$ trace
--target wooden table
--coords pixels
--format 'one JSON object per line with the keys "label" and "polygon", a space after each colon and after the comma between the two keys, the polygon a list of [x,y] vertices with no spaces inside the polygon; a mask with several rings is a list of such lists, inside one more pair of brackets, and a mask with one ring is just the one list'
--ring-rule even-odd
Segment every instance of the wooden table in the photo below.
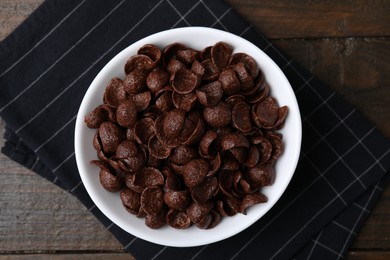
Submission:
{"label": "wooden table", "polygon": [[[227,0],[231,5],[244,17],[263,32],[281,49],[308,69],[326,84],[342,95],[382,131],[385,136],[390,137],[390,0],[358,0],[302,1],[282,0]],[[8,159],[4,155],[0,155],[0,259],[79,259],[81,255],[83,259],[131,259],[117,240],[84,207],[78,200],[44,179]],[[347,259],[390,259],[390,186],[385,189],[383,195],[350,249]],[[43,0],[0,0],[0,42],[40,4]],[[4,130],[4,122],[0,121],[0,136]],[[0,137],[0,146],[4,144],[4,139]]]}

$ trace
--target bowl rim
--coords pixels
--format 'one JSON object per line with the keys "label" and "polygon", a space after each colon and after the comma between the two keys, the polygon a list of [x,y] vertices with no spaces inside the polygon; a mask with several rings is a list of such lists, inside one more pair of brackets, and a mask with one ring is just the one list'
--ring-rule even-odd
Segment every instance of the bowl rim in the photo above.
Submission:
{"label": "bowl rim", "polygon": [[[143,38],[133,43],[115,55],[98,73],[88,88],[82,100],[77,115],[75,127],[75,135],[74,142],[76,163],[83,184],[87,192],[95,204],[104,215],[114,223],[125,231],[135,236],[150,242],[166,246],[183,247],[198,246],[217,242],[232,236],[244,230],[263,217],[275,204],[283,194],[290,182],[294,174],[299,159],[301,146],[302,134],[302,126],[301,117],[297,100],[293,90],[288,80],[283,72],[275,62],[257,46],[245,39],[232,33],[212,28],[198,27],[185,27],[166,30],[158,32]],[[217,227],[209,230],[200,230],[205,233],[202,239],[189,239],[185,242],[182,238],[174,240],[164,235],[155,236],[160,230],[151,230],[153,234],[135,228],[116,216],[122,212],[114,211],[108,205],[102,201],[102,196],[98,194],[99,188],[95,187],[88,175],[89,161],[87,162],[84,157],[86,142],[92,147],[92,139],[87,142],[84,138],[83,133],[87,131],[84,121],[84,117],[94,106],[91,105],[91,97],[95,95],[99,87],[104,89],[108,82],[101,83],[103,78],[107,78],[109,74],[111,77],[118,76],[111,73],[115,66],[121,66],[123,69],[124,63],[118,64],[119,60],[123,59],[123,55],[130,57],[127,53],[133,53],[143,45],[149,43],[161,42],[161,38],[183,35],[208,35],[212,38],[222,37],[221,41],[225,41],[229,44],[238,42],[245,47],[249,47],[255,50],[260,54],[262,61],[260,65],[258,58],[254,57],[259,66],[266,64],[270,66],[280,78],[283,86],[287,86],[285,96],[289,97],[289,113],[286,120],[292,120],[288,117],[294,116],[294,121],[295,139],[290,141],[295,147],[288,147],[292,149],[292,156],[289,161],[287,175],[278,188],[279,192],[272,197],[272,201],[268,200],[266,208],[256,219],[252,219],[241,224],[240,228],[232,228],[231,230],[223,231],[223,235],[213,235],[213,231],[218,230]],[[171,233],[178,235],[177,230],[169,227]],[[116,193],[112,193],[108,197],[113,198]],[[185,233],[188,230],[178,230]],[[237,52],[235,46],[232,51]],[[136,217],[124,211],[132,217]],[[270,83],[272,92],[273,87]],[[176,42],[173,39],[171,43]],[[236,216],[228,218],[235,218]]]}

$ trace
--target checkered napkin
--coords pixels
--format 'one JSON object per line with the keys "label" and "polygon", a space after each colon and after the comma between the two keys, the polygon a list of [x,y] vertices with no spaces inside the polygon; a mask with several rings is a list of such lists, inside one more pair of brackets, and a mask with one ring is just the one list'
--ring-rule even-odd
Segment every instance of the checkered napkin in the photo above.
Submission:
{"label": "checkered napkin", "polygon": [[[0,44],[0,115],[6,123],[4,154],[76,196],[114,235],[123,245],[125,249],[138,259],[233,259],[289,259],[293,258],[336,259],[343,257],[384,187],[390,166],[390,144],[374,127],[361,118],[355,110],[339,98],[337,94],[322,85],[312,76],[272,45],[265,37],[238,15],[222,1],[208,0],[193,1],[167,0],[134,1],[74,0],[47,0],[13,33]],[[223,241],[203,246],[187,248],[164,247],[141,240],[125,232],[105,217],[93,203],[84,189],[76,167],[73,143],[76,114],[86,89],[99,71],[113,56],[135,41],[158,31],[185,26],[206,26],[225,30],[244,37],[265,51],[282,69],[292,85],[298,100],[303,120],[303,143],[301,157],[295,174],[287,190],[278,203],[263,218],[241,233]]]}

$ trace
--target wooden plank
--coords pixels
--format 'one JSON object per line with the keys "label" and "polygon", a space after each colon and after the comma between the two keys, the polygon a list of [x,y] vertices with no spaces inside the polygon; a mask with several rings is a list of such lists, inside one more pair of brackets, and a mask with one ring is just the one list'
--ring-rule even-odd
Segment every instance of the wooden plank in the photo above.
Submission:
{"label": "wooden plank", "polygon": [[351,251],[353,252],[349,252],[346,258],[348,260],[386,260],[390,259],[390,252],[388,251]]}
{"label": "wooden plank", "polygon": [[0,0],[0,40],[3,39],[16,28],[16,26],[26,19],[31,13],[33,11],[44,1],[42,0]]}
{"label": "wooden plank", "polygon": [[381,250],[390,250],[390,207],[387,205],[390,205],[390,185],[387,185],[379,201],[369,216],[351,247],[351,250],[363,249],[370,250],[368,249]]}
{"label": "wooden plank", "polygon": [[388,137],[390,138],[390,101],[390,75],[388,72],[390,69],[389,59],[390,55],[390,38],[333,38],[331,39],[320,39],[306,40],[302,39],[290,40],[272,40],[276,45],[325,84],[340,94],[384,133]]}
{"label": "wooden plank", "polygon": [[364,0],[348,1],[333,0],[327,1],[312,1],[308,0],[302,1],[276,0],[226,0],[235,10],[263,32],[268,38],[283,38],[322,37],[379,36],[390,36],[390,1],[385,1]]}
{"label": "wooden plank", "polygon": [[[271,38],[332,37],[355,36],[390,36],[390,14],[390,1],[363,0],[349,1],[345,0],[317,1],[263,0],[226,0],[235,10],[263,32],[266,35]],[[35,9],[44,0],[1,0],[0,5],[0,39],[2,39],[7,35]]]}

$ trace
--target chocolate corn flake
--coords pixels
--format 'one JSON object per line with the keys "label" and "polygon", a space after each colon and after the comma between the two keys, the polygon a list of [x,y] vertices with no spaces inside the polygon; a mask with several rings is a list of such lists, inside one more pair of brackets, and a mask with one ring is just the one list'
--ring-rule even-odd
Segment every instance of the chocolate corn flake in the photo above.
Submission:
{"label": "chocolate corn flake", "polygon": [[135,105],[137,113],[138,112],[143,111],[147,109],[151,100],[151,95],[150,91],[143,91],[145,92],[138,93],[132,96],[131,97],[131,98]]}
{"label": "chocolate corn flake", "polygon": [[231,121],[231,110],[229,106],[225,103],[222,101],[215,106],[211,107],[205,107],[203,111],[203,116],[206,122],[211,126],[215,128],[221,128],[227,126]]}
{"label": "chocolate corn flake", "polygon": [[190,70],[188,69],[182,69],[177,71],[171,76],[170,83],[173,89],[177,92],[181,94],[187,94],[193,91],[199,85],[200,81],[199,76]]}
{"label": "chocolate corn flake", "polygon": [[229,96],[231,95],[238,94],[240,91],[241,85],[239,80],[237,77],[236,71],[232,68],[228,68],[224,69],[219,76],[218,81],[221,82],[222,88],[224,93]]}
{"label": "chocolate corn flake", "polygon": [[197,102],[197,98],[195,93],[191,92],[186,94],[181,94],[177,92],[173,92],[172,96],[172,100],[175,107],[178,108],[183,109],[188,112],[189,112],[193,109]]}
{"label": "chocolate corn flake", "polygon": [[134,126],[137,120],[137,111],[136,106],[132,99],[128,99],[120,104],[117,108],[116,112],[116,116],[117,122],[120,126],[125,127],[130,127]]}
{"label": "chocolate corn flake", "polygon": [[218,70],[217,66],[213,63],[211,59],[206,59],[201,62],[201,64],[204,69],[204,73],[202,79],[206,82],[211,82],[217,80],[219,76],[220,71]]}
{"label": "chocolate corn flake", "polygon": [[169,81],[170,75],[167,71],[163,69],[158,67],[152,71],[147,75],[146,82],[147,87],[153,92],[157,92],[165,86]]}
{"label": "chocolate corn flake", "polygon": [[170,157],[170,162],[179,165],[183,165],[196,158],[197,156],[197,152],[193,147],[184,145],[181,145],[174,149],[174,150],[171,156]]}
{"label": "chocolate corn flake", "polygon": [[99,127],[97,136],[103,152],[109,154],[115,153],[118,146],[125,138],[124,132],[115,124],[110,122],[103,122]]}
{"label": "chocolate corn flake", "polygon": [[219,189],[217,177],[210,177],[205,179],[202,183],[194,187],[191,191],[191,195],[193,200],[198,203],[205,203],[217,194]]}
{"label": "chocolate corn flake", "polygon": [[189,217],[185,212],[176,210],[171,208],[168,212],[166,218],[167,224],[176,229],[185,229],[191,226],[193,224],[192,223]]}
{"label": "chocolate corn flake", "polygon": [[177,59],[183,63],[187,65],[191,65],[197,60],[198,52],[192,49],[186,48],[187,49],[183,49],[177,50],[176,55]]}
{"label": "chocolate corn flake", "polygon": [[234,105],[232,112],[232,125],[238,130],[242,132],[248,132],[252,130],[252,122],[250,116],[250,106],[245,102],[240,102]]}
{"label": "chocolate corn flake", "polygon": [[140,69],[136,69],[127,74],[123,82],[123,87],[126,92],[130,94],[135,94],[139,93],[143,90],[146,89],[146,79],[147,75],[146,72]]}
{"label": "chocolate corn flake", "polygon": [[211,48],[210,53],[212,61],[219,70],[221,70],[228,66],[231,59],[231,56],[233,51],[232,49],[227,43],[223,42],[218,42]]}
{"label": "chocolate corn flake", "polygon": [[161,50],[155,45],[151,44],[147,44],[143,46],[138,50],[137,54],[147,56],[152,62],[152,66],[155,67],[160,61],[162,57]]}
{"label": "chocolate corn flake", "polygon": [[123,80],[117,77],[113,77],[106,87],[106,90],[103,97],[104,102],[107,106],[116,107],[123,101],[127,99],[128,95],[124,89]]}
{"label": "chocolate corn flake", "polygon": [[190,195],[188,190],[178,191],[173,190],[171,191],[166,191],[164,195],[164,201],[166,205],[170,208],[175,209],[180,211],[185,210],[190,202]]}
{"label": "chocolate corn flake", "polygon": [[240,63],[243,63],[244,66],[247,71],[250,75],[252,79],[256,79],[259,75],[261,72],[255,60],[250,56],[244,53],[235,53],[232,57],[232,59],[230,64],[232,65]]}
{"label": "chocolate corn flake", "polygon": [[221,82],[217,81],[212,82],[199,87],[196,91],[196,94],[197,98],[202,105],[206,107],[211,107],[217,105],[221,99],[223,95],[223,92]]}
{"label": "chocolate corn flake", "polygon": [[154,121],[151,117],[146,117],[141,119],[136,122],[133,129],[134,139],[140,144],[147,144],[149,139],[153,136],[155,135]]}
{"label": "chocolate corn flake", "polygon": [[85,116],[85,120],[84,120],[88,128],[99,128],[100,124],[101,124],[104,122],[109,120],[109,112],[106,107],[105,105],[101,105],[97,107],[92,111]]}
{"label": "chocolate corn flake", "polygon": [[124,188],[124,183],[123,179],[118,176],[114,175],[112,172],[104,170],[100,170],[99,177],[100,182],[101,184],[107,191],[112,192],[116,192],[122,190],[123,186]]}
{"label": "chocolate corn flake", "polygon": [[186,212],[192,223],[197,223],[201,221],[213,208],[214,207],[214,203],[211,201],[207,201],[206,203],[202,203],[192,202],[187,209]]}
{"label": "chocolate corn flake", "polygon": [[145,188],[152,186],[163,186],[164,184],[164,177],[162,173],[157,169],[152,167],[146,167],[136,173],[134,177],[134,184]]}
{"label": "chocolate corn flake", "polygon": [[188,188],[191,188],[196,186],[202,183],[208,173],[208,172],[210,168],[208,161],[204,159],[194,159],[184,165],[184,167],[182,171],[184,182]]}
{"label": "chocolate corn flake", "polygon": [[140,202],[140,194],[128,188],[124,188],[120,193],[120,196],[122,203],[126,210],[133,214],[138,214],[140,207],[141,203]]}
{"label": "chocolate corn flake", "polygon": [[144,189],[141,195],[141,199],[140,200],[142,209],[144,210],[147,215],[158,215],[163,208],[164,202],[163,196],[164,198],[164,194],[161,188],[154,186],[149,186]]}
{"label": "chocolate corn flake", "polygon": [[240,212],[244,214],[246,214],[246,209],[251,206],[256,204],[263,203],[267,202],[268,198],[265,195],[261,193],[252,193],[254,194],[249,194],[244,197],[240,204]]}
{"label": "chocolate corn flake", "polygon": [[158,215],[146,215],[145,220],[145,225],[152,229],[157,229],[163,227],[166,223],[167,210],[163,208]]}
{"label": "chocolate corn flake", "polygon": [[85,116],[85,124],[96,131],[92,142],[98,158],[90,163],[100,168],[99,179],[104,189],[110,192],[118,192],[123,205],[127,212],[145,219],[145,225],[152,229],[157,229],[166,225],[180,230],[194,226],[201,229],[210,229],[219,224],[226,217],[245,213],[256,204],[266,203],[268,199],[262,192],[262,188],[273,184],[276,178],[275,165],[284,150],[283,136],[276,131],[282,128],[288,113],[288,106],[279,106],[277,100],[271,96],[271,89],[254,58],[245,53],[236,53],[226,42],[218,42],[199,51],[179,43],[173,43],[163,48],[152,44],[143,45],[137,53],[129,58],[124,66],[125,78],[114,77],[106,85],[102,103]]}

